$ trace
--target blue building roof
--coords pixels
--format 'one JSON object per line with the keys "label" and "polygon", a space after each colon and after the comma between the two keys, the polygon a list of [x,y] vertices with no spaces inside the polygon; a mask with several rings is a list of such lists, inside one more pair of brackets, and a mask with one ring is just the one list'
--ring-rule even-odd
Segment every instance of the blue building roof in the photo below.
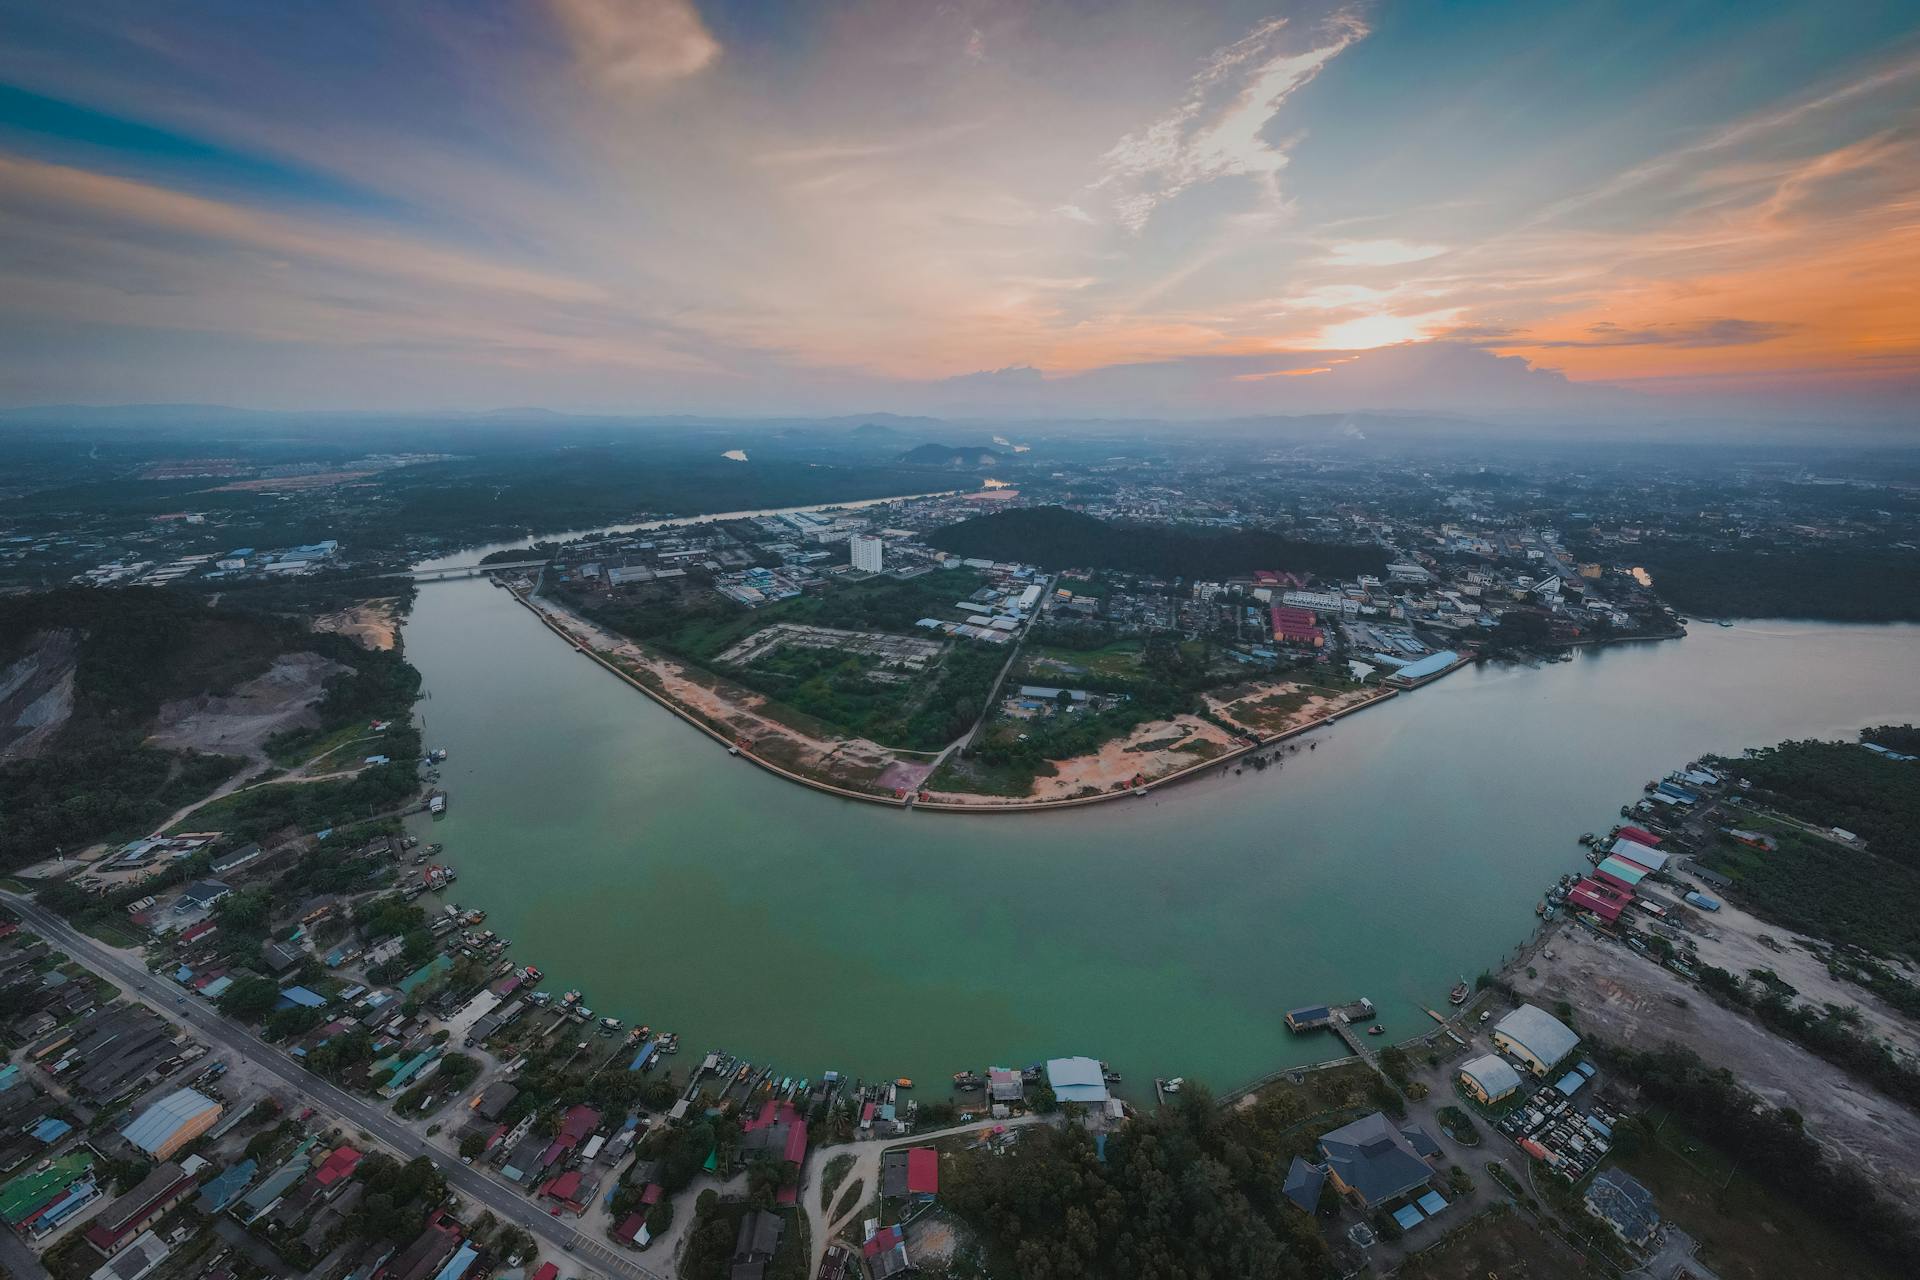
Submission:
{"label": "blue building roof", "polygon": [[1059,1102],[1104,1103],[1109,1096],[1098,1060],[1086,1057],[1049,1059],[1046,1065],[1049,1086]]}
{"label": "blue building roof", "polygon": [[294,986],[280,990],[282,1007],[298,1006],[309,1008],[321,1008],[327,1004],[327,999],[303,986]]}
{"label": "blue building roof", "polygon": [[51,1144],[72,1130],[72,1125],[56,1117],[49,1116],[42,1119],[31,1131],[31,1135],[41,1142]]}
{"label": "blue building roof", "polygon": [[1415,680],[1441,672],[1458,660],[1458,654],[1450,650],[1443,650],[1401,667],[1395,674],[1402,679]]}
{"label": "blue building roof", "polygon": [[258,1162],[251,1158],[230,1167],[203,1185],[197,1202],[202,1211],[211,1215],[221,1213],[235,1201],[251,1181],[258,1168]]}

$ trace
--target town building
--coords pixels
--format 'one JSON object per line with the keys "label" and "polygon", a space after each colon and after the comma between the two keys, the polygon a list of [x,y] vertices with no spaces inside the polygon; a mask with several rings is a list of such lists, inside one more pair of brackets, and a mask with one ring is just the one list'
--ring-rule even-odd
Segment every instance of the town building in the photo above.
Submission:
{"label": "town building", "polygon": [[128,1143],[154,1160],[166,1160],[211,1128],[224,1111],[221,1104],[192,1089],[180,1089],[152,1104],[121,1131]]}
{"label": "town building", "polygon": [[1496,1103],[1510,1096],[1518,1090],[1521,1084],[1520,1076],[1506,1060],[1494,1054],[1488,1054],[1465,1063],[1458,1072],[1458,1082],[1464,1090],[1482,1104]]}
{"label": "town building", "polygon": [[784,1221],[775,1213],[759,1210],[744,1215],[740,1222],[728,1280],[762,1280],[767,1266],[777,1252],[784,1227]]}
{"label": "town building", "polygon": [[1110,1095],[1105,1083],[1104,1074],[1098,1061],[1087,1057],[1049,1059],[1046,1064],[1048,1083],[1057,1101],[1104,1105]]}
{"label": "town building", "polygon": [[1636,1247],[1644,1247],[1652,1241],[1659,1228],[1661,1219],[1655,1207],[1652,1193],[1623,1170],[1613,1166],[1597,1174],[1589,1185],[1584,1200],[1588,1212],[1608,1225],[1623,1242]]}
{"label": "town building", "polygon": [[143,1180],[96,1215],[85,1232],[87,1242],[106,1257],[113,1257],[133,1242],[136,1237],[196,1190],[196,1180],[177,1164],[167,1161],[156,1166]]}
{"label": "town building", "polygon": [[1433,1173],[1424,1152],[1439,1152],[1432,1139],[1416,1126],[1396,1127],[1384,1114],[1376,1112],[1322,1136],[1318,1145],[1328,1176],[1339,1192],[1371,1208],[1428,1185]]}
{"label": "town building", "polygon": [[1523,1004],[1496,1023],[1491,1037],[1495,1046],[1522,1060],[1536,1077],[1544,1077],[1578,1045],[1579,1037],[1569,1028],[1551,1015],[1531,1004]]}
{"label": "town building", "polygon": [[855,534],[849,540],[852,568],[857,571],[871,573],[883,573],[884,543],[881,538],[869,535]]}
{"label": "town building", "polygon": [[931,1147],[916,1147],[908,1150],[887,1152],[883,1155],[881,1165],[881,1188],[883,1197],[930,1202],[938,1196],[939,1158],[937,1150]]}

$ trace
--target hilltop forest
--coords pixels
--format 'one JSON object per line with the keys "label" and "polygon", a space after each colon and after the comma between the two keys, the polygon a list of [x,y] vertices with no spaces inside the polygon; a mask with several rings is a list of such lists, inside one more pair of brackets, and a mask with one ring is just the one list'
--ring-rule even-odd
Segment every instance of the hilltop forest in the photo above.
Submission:
{"label": "hilltop forest", "polygon": [[[313,697],[314,738],[377,714],[390,715],[410,707],[419,678],[396,651],[372,652],[339,635],[309,632],[299,621],[264,614],[208,608],[193,596],[170,590],[68,588],[0,600],[0,868],[11,868],[102,839],[144,834],[175,810],[200,799],[249,766],[244,756],[159,747],[148,742],[165,704],[221,696],[268,671],[282,655],[305,652],[340,665]],[[396,762],[346,783],[269,789],[312,802],[316,790],[392,782],[379,795],[411,790],[417,739],[410,726],[398,725],[382,747]]]}
{"label": "hilltop forest", "polygon": [[1384,572],[1388,557],[1385,548],[1371,545],[1299,541],[1266,530],[1240,530],[1216,535],[1113,523],[1055,506],[1012,509],[970,519],[936,531],[926,539],[934,547],[960,556],[1036,564],[1050,570],[1070,568],[1103,569],[1169,578],[1220,579],[1244,575],[1259,569],[1288,570],[1336,580]]}

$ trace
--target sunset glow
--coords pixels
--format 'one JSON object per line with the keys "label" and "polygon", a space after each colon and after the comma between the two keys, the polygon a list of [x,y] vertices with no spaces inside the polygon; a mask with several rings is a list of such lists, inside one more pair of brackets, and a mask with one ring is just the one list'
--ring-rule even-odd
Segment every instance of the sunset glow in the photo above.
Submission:
{"label": "sunset glow", "polygon": [[[1875,415],[1920,390],[1920,50],[1910,7],[1860,5],[1837,32],[1823,6],[1727,6],[1677,17],[1635,6],[1542,10],[1419,4],[1182,6],[1081,11],[1010,4],[773,6],[662,0],[499,0],[476,5],[13,5],[0,55],[0,399],[13,403],[193,400],[262,405],[501,406],[756,412],[831,409],[1233,413],[1362,407],[1479,393],[1500,408],[1520,371],[1541,373],[1512,406],[1585,385],[1698,410],[1792,403]],[[1445,384],[1379,373],[1405,347],[1445,346]]]}

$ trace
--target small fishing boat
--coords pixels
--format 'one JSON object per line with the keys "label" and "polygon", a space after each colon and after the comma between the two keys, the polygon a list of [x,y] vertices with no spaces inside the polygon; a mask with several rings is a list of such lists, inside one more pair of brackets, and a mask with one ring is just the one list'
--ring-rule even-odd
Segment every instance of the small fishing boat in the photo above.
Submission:
{"label": "small fishing boat", "polygon": [[955,1072],[952,1078],[954,1087],[961,1089],[971,1089],[980,1087],[983,1082],[982,1076],[970,1071]]}
{"label": "small fishing boat", "polygon": [[895,1086],[900,1089],[911,1089],[914,1087],[912,1079],[907,1077],[900,1077],[895,1082]]}
{"label": "small fishing boat", "polygon": [[1384,1034],[1385,1028],[1380,1024],[1374,1024],[1368,1028],[1368,1035],[1380,1035]]}
{"label": "small fishing boat", "polygon": [[1452,989],[1449,996],[1450,1003],[1457,1006],[1465,1003],[1471,992],[1471,988],[1463,977]]}

